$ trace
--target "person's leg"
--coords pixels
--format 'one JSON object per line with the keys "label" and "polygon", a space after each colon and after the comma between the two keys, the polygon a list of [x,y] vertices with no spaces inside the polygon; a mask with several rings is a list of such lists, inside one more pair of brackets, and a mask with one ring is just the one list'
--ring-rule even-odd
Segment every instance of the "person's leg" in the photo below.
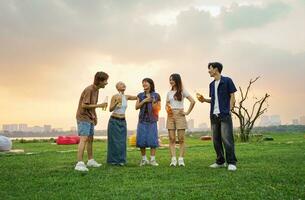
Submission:
{"label": "person's leg", "polygon": [[88,160],[92,160],[93,158],[93,139],[94,141],[93,135],[91,135],[88,137],[87,148]]}
{"label": "person's leg", "polygon": [[151,148],[151,157],[155,157],[156,153],[156,148]]}
{"label": "person's leg", "polygon": [[159,146],[158,130],[157,126],[157,122],[156,122],[149,124],[148,134],[147,143],[151,150],[150,151],[151,154],[150,159],[150,164],[153,166],[157,166],[159,165],[156,160],[156,151]]}
{"label": "person's leg", "polygon": [[175,157],[176,157],[176,131],[172,129],[170,129],[169,131],[168,129],[169,137],[169,143],[170,153],[172,158]]}
{"label": "person's leg", "polygon": [[88,136],[80,136],[80,141],[78,147],[78,155],[77,153],[78,162],[82,162],[83,161],[83,157],[85,148],[88,141]]}
{"label": "person's leg", "polygon": [[235,149],[233,131],[233,125],[231,116],[225,116],[221,121],[221,134],[223,143],[225,148],[226,160],[228,164],[236,165],[237,161],[235,154]]}
{"label": "person's leg", "polygon": [[141,157],[146,156],[146,148],[140,148],[141,154],[143,156]]}
{"label": "person's leg", "polygon": [[137,129],[137,133],[136,146],[140,148],[141,154],[141,155],[143,159],[146,158],[146,146],[145,148],[146,144],[146,125],[147,124],[139,122],[141,123],[138,123]]}
{"label": "person's leg", "polygon": [[97,168],[103,165],[101,164],[100,164],[94,160],[93,155],[93,149],[94,133],[94,124],[91,123],[90,126],[90,134],[88,138],[87,148],[88,158],[87,166],[90,167],[95,167]]}
{"label": "person's leg", "polygon": [[93,158],[93,149],[94,133],[94,124],[92,123],[90,123],[90,130],[88,139],[87,148],[88,160],[92,160]]}
{"label": "person's leg", "polygon": [[216,117],[212,117],[211,120],[211,126],[213,134],[213,142],[215,151],[217,156],[216,161],[217,164],[219,165],[223,165],[225,163],[223,147],[222,143],[221,132],[221,124],[220,119]]}
{"label": "person's leg", "polygon": [[80,171],[88,171],[88,169],[83,161],[83,157],[86,146],[88,142],[88,138],[90,134],[90,123],[86,122],[78,121],[77,126],[78,124],[78,133],[80,137],[80,141],[78,147],[77,157],[78,161],[75,167],[75,170]]}
{"label": "person's leg", "polygon": [[179,129],[178,132],[178,137],[180,149],[179,155],[181,155],[178,157],[183,158],[184,158],[185,152],[185,130],[183,129]]}
{"label": "person's leg", "polygon": [[140,148],[142,159],[141,158],[140,166],[143,166],[149,163],[146,155],[146,148]]}

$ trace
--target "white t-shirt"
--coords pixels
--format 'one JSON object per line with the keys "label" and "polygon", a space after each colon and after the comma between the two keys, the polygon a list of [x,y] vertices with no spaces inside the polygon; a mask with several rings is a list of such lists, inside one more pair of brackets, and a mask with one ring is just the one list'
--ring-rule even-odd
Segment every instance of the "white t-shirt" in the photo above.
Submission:
{"label": "white t-shirt", "polygon": [[218,88],[220,81],[221,80],[217,80],[216,82],[215,80],[215,97],[214,110],[213,114],[220,114],[219,104],[218,93]]}
{"label": "white t-shirt", "polygon": [[169,102],[172,109],[184,109],[184,98],[186,98],[190,96],[190,94],[185,90],[182,91],[182,101],[180,101],[176,100],[174,96],[176,93],[177,92],[172,90],[167,93],[167,102]]}

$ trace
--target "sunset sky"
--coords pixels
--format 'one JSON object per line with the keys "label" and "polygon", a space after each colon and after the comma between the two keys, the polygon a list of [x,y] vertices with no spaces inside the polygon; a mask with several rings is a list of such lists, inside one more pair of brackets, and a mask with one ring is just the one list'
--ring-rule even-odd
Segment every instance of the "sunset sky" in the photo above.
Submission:
{"label": "sunset sky", "polygon": [[[100,101],[115,94],[115,82],[124,81],[127,85],[127,94],[135,95],[142,91],[141,79],[149,76],[155,81],[157,90],[165,101],[166,93],[170,89],[168,80],[171,73],[181,73],[186,89],[195,97],[195,91],[199,91],[208,96],[208,86],[212,79],[208,76],[207,63],[213,61],[223,62],[224,68],[223,75],[231,77],[237,86],[245,87],[250,79],[260,75],[261,77],[251,92],[250,99],[254,96],[260,97],[266,92],[271,94],[267,115],[280,114],[284,124],[290,123],[292,119],[305,115],[305,0],[237,0],[233,1],[227,0],[104,0],[0,0],[0,125],[10,123],[28,123],[30,126],[48,124],[66,129],[76,125],[75,115],[81,91],[93,82],[94,74],[98,71],[105,71],[110,75],[109,84],[105,89],[100,91]],[[187,118],[195,118],[196,124],[208,121],[209,105],[197,103],[193,113]],[[134,108],[134,102],[130,102],[127,114],[129,130],[136,128],[138,112]],[[106,129],[110,113],[98,110],[99,123],[96,129]],[[160,115],[165,117],[164,108]]]}

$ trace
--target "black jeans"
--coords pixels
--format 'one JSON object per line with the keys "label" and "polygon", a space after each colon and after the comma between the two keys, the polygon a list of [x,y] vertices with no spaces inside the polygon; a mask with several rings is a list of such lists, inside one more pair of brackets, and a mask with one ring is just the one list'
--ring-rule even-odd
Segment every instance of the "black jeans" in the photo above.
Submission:
{"label": "black jeans", "polygon": [[[217,156],[216,163],[220,165],[225,163],[225,161],[229,164],[231,164],[236,165],[237,161],[235,154],[235,149],[233,133],[233,125],[231,115],[224,116],[224,117],[213,115],[211,115],[211,126],[213,134],[213,138],[214,148]],[[225,148],[225,158],[224,155],[224,150]],[[224,145],[224,149],[223,148]]]}

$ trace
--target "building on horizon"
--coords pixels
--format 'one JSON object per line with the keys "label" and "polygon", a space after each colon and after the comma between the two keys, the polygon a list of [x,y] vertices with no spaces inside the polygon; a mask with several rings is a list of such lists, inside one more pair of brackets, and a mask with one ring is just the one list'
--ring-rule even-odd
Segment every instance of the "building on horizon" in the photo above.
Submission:
{"label": "building on horizon", "polygon": [[191,119],[187,121],[188,129],[188,131],[190,131],[194,130],[195,126],[195,120],[193,119]]}
{"label": "building on horizon", "polygon": [[278,115],[274,115],[270,116],[270,126],[280,126],[282,124],[281,119],[282,118]]}
{"label": "building on horizon", "polygon": [[207,124],[208,123],[200,123],[198,127],[199,129],[204,131],[209,130],[209,128]]}
{"label": "building on horizon", "polygon": [[39,126],[35,126],[30,128],[31,131],[30,132],[36,133],[40,133],[44,132],[44,127]]}
{"label": "building on horizon", "polygon": [[19,125],[17,124],[4,124],[3,127],[3,131],[6,132],[17,132],[19,128]]}
{"label": "building on horizon", "polygon": [[159,124],[159,131],[166,131],[166,121],[164,117],[160,117],[158,122]]}
{"label": "building on horizon", "polygon": [[260,127],[277,126],[280,126],[282,122],[281,121],[281,117],[279,115],[275,115],[267,116],[269,115],[265,115],[261,117],[261,120],[259,124]]}
{"label": "building on horizon", "polygon": [[55,128],[51,130],[53,131],[51,132],[63,132],[63,128]]}
{"label": "building on horizon", "polygon": [[75,127],[71,127],[70,130],[70,132],[75,133],[77,133],[77,128]]}
{"label": "building on horizon", "polygon": [[52,126],[50,125],[44,125],[44,131],[45,133],[49,133],[52,132]]}
{"label": "building on horizon", "polygon": [[17,131],[23,132],[27,132],[28,130],[28,125],[26,124],[19,124],[19,130]]}
{"label": "building on horizon", "polygon": [[292,121],[292,125],[299,125],[299,120],[297,119],[293,119]]}
{"label": "building on horizon", "polygon": [[300,118],[299,125],[305,125],[305,116],[301,116]]}

